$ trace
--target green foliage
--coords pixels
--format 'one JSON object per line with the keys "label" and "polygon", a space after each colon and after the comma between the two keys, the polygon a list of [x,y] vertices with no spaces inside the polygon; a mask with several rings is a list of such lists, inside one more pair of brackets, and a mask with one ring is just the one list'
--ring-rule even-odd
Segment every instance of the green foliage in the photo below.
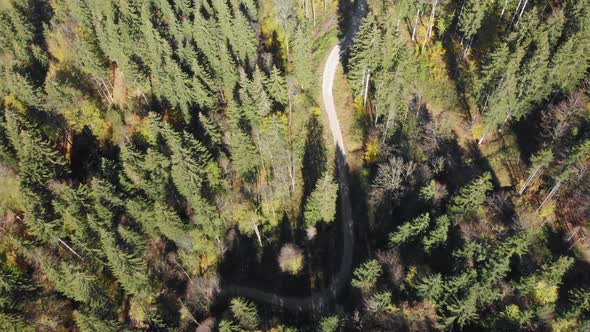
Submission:
{"label": "green foliage", "polygon": [[409,241],[414,239],[424,232],[428,227],[430,223],[430,216],[428,212],[417,217],[410,222],[405,223],[399,227],[396,231],[390,234],[389,239],[389,245],[393,247],[397,247]]}
{"label": "green foliage", "polygon": [[230,307],[231,311],[233,315],[239,323],[242,328],[250,329],[254,329],[259,323],[259,318],[257,310],[254,304],[245,300],[241,298],[235,298],[231,300]]}
{"label": "green foliage", "polygon": [[488,192],[493,189],[490,172],[484,174],[459,190],[459,193],[452,198],[451,201],[449,210],[453,214],[464,218],[476,214],[480,211],[485,200]]}
{"label": "green foliage", "polygon": [[371,67],[373,71],[379,64],[381,60],[380,55],[379,48],[383,46],[381,36],[381,32],[374,16],[370,15],[364,19],[356,36],[351,51],[351,59],[350,57],[351,68],[348,75],[351,82],[351,86],[354,92],[355,96],[361,96],[363,89],[363,80],[366,75],[367,68]]}
{"label": "green foliage", "polygon": [[4,313],[0,311],[0,330],[8,332],[32,332],[36,330],[32,324],[28,324],[23,318],[18,316]]}
{"label": "green foliage", "polygon": [[359,288],[364,291],[368,291],[374,287],[379,277],[382,273],[382,269],[381,266],[377,260],[370,260],[357,267],[354,271],[354,275],[352,281],[352,286]]}
{"label": "green foliage", "polygon": [[369,313],[376,314],[383,313],[387,308],[391,304],[392,296],[390,292],[381,292],[373,294],[368,300],[367,299],[365,304]]}
{"label": "green foliage", "polygon": [[531,166],[534,170],[535,169],[548,166],[553,160],[554,158],[553,152],[549,149],[543,149],[534,154],[531,158]]}
{"label": "green foliage", "polygon": [[107,332],[115,330],[119,327],[117,323],[113,321],[104,319],[96,316],[91,313],[82,312],[77,310],[74,313],[74,317],[76,324],[77,328],[82,332]]}
{"label": "green foliage", "polygon": [[420,191],[420,198],[425,201],[432,201],[435,199],[436,195],[436,184],[434,180],[431,180],[430,182],[422,187]]}
{"label": "green foliage", "polygon": [[235,332],[240,330],[233,322],[226,320],[221,320],[221,322],[219,324],[219,331],[222,332]]}
{"label": "green foliage", "polygon": [[301,85],[304,90],[311,92],[315,87],[316,78],[315,78],[313,70],[313,65],[312,42],[309,29],[304,27],[299,27],[293,37],[293,54],[292,58],[294,69],[294,75]]}
{"label": "green foliage", "polygon": [[325,317],[321,319],[320,324],[320,331],[323,332],[336,332],[339,327],[340,323],[338,316],[328,316],[330,317]]}
{"label": "green foliage", "polygon": [[267,83],[268,91],[270,95],[274,100],[276,102],[283,105],[287,105],[288,99],[288,95],[287,86],[284,78],[281,74],[276,66],[273,66],[268,79]]}
{"label": "green foliage", "polygon": [[424,237],[422,241],[426,252],[431,252],[433,249],[446,243],[451,222],[449,217],[445,215],[436,218],[434,227],[430,233]]}
{"label": "green foliage", "polygon": [[96,277],[80,268],[80,265],[74,265],[64,262],[62,262],[53,266],[49,263],[45,264],[43,267],[48,279],[54,284],[55,288],[66,296],[75,300],[97,308],[105,304],[105,300],[101,293],[101,285],[97,283]]}
{"label": "green foliage", "polygon": [[416,287],[418,295],[422,298],[434,302],[438,302],[445,291],[445,286],[443,282],[441,274],[434,274],[432,275],[426,276],[421,279],[420,280]]}
{"label": "green foliage", "polygon": [[330,223],[334,220],[336,211],[336,205],[338,186],[334,181],[328,172],[327,172],[318,182],[314,190],[306,202],[304,216],[305,221],[308,226],[313,226],[321,221],[328,223]]}

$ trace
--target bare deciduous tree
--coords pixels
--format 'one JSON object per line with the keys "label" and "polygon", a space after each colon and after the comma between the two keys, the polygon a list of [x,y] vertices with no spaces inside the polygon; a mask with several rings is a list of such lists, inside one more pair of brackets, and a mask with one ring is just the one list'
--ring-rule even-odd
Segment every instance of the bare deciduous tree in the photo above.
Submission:
{"label": "bare deciduous tree", "polygon": [[414,173],[416,169],[416,165],[413,161],[405,162],[401,157],[391,157],[388,161],[379,165],[377,175],[373,183],[371,193],[372,202],[377,205],[387,197],[395,201],[401,198],[404,193],[408,191],[411,186],[414,182]]}

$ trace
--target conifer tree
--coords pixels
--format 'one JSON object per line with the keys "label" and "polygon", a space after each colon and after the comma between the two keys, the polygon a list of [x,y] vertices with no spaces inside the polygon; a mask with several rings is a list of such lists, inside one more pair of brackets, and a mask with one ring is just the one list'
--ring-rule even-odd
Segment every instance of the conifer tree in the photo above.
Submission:
{"label": "conifer tree", "polygon": [[425,231],[428,227],[430,223],[430,216],[428,212],[417,217],[410,222],[404,224],[399,227],[395,232],[390,234],[389,239],[390,246],[397,247],[401,245],[418,236]]}
{"label": "conifer tree", "polygon": [[242,328],[253,329],[257,327],[259,323],[259,318],[257,310],[254,304],[247,301],[241,298],[233,298],[230,304],[230,308],[233,315],[237,320]]}
{"label": "conifer tree", "polygon": [[355,41],[351,50],[350,63],[350,70],[348,75],[351,82],[351,86],[354,92],[355,96],[361,96],[364,90],[364,80],[366,76],[367,70],[374,70],[381,62],[380,58],[381,52],[378,50],[382,47],[381,32],[374,16],[368,15],[364,20],[355,38]]}
{"label": "conifer tree", "polygon": [[302,88],[307,91],[312,91],[315,85],[315,78],[313,74],[313,56],[311,47],[312,43],[309,39],[309,32],[307,28],[300,26],[295,33],[293,37],[293,57],[294,75],[301,85]]}
{"label": "conifer tree", "polygon": [[278,103],[282,105],[287,105],[288,99],[288,95],[287,86],[284,78],[281,74],[276,66],[273,66],[268,79],[267,84],[268,91],[271,97]]}
{"label": "conifer tree", "polygon": [[102,318],[98,317],[91,312],[87,312],[76,310],[74,313],[74,317],[76,324],[77,328],[82,332],[107,332],[119,329],[119,324],[111,320],[106,320]]}
{"label": "conifer tree", "polygon": [[334,220],[336,211],[336,203],[338,186],[331,178],[327,172],[318,182],[314,190],[308,199],[305,206],[304,218],[307,226],[312,226],[321,221],[328,223],[332,222]]}
{"label": "conifer tree", "polygon": [[377,260],[370,260],[357,267],[354,271],[354,275],[352,281],[352,286],[359,288],[366,292],[373,288],[375,286],[378,279],[382,273],[382,268]]}
{"label": "conifer tree", "polygon": [[445,215],[435,218],[435,225],[431,232],[423,238],[424,251],[429,252],[433,249],[446,243],[448,235],[450,224],[450,220],[448,216]]}
{"label": "conifer tree", "polygon": [[480,211],[482,205],[486,198],[487,193],[493,188],[491,181],[491,173],[486,173],[459,190],[459,193],[452,198],[449,209],[453,214],[463,218],[468,217],[477,212]]}

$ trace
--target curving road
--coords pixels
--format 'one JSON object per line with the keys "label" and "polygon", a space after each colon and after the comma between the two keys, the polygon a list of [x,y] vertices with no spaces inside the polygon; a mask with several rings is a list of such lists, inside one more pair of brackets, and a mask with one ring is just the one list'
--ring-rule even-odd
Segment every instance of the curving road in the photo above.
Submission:
{"label": "curving road", "polygon": [[332,92],[336,69],[339,63],[340,46],[334,46],[328,58],[324,69],[322,83],[322,93],[324,108],[328,115],[330,128],[332,132],[336,146],[336,160],[339,185],[342,243],[342,260],[339,270],[332,278],[330,287],[320,292],[314,293],[305,298],[289,297],[280,296],[274,293],[244,286],[230,285],[222,288],[217,296],[222,298],[239,296],[251,299],[257,302],[270,304],[294,311],[309,311],[320,312],[325,310],[329,304],[333,301],[343,288],[347,286],[350,279],[352,264],[354,234],[352,216],[350,204],[345,151],[340,127],[335,108]]}
{"label": "curving road", "polygon": [[348,175],[345,149],[341,130],[335,108],[333,96],[333,86],[336,70],[340,62],[341,45],[346,49],[352,44],[352,40],[367,10],[366,0],[357,0],[356,8],[349,22],[347,31],[340,43],[333,48],[329,55],[324,68],[322,79],[322,92],[323,108],[328,116],[330,129],[332,133],[336,147],[336,162],[339,185],[340,210],[341,222],[342,250],[341,254],[342,260],[338,272],[334,275],[328,288],[304,298],[281,296],[275,293],[238,285],[231,285],[225,286],[218,292],[218,298],[225,298],[238,296],[248,298],[257,302],[269,304],[293,311],[302,311],[321,312],[325,311],[343,289],[348,286],[351,278],[354,241],[354,231],[349,194]]}

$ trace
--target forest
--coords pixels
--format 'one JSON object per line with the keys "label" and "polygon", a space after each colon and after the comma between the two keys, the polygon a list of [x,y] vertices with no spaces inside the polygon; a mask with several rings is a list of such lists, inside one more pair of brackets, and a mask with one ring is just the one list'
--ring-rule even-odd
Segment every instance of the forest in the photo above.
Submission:
{"label": "forest", "polygon": [[0,332],[46,331],[101,332],[118,331],[274,331],[278,332],[397,331],[590,331],[590,0],[0,0]]}

